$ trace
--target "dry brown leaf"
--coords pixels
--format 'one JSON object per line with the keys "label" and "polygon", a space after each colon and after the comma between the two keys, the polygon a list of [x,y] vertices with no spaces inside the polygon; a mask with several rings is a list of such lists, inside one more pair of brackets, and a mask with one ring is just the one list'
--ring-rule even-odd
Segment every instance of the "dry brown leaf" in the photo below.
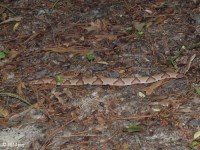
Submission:
{"label": "dry brown leaf", "polygon": [[18,95],[23,95],[23,93],[22,88],[26,88],[24,83],[23,82],[19,82],[21,83],[17,84],[17,90],[16,90]]}
{"label": "dry brown leaf", "polygon": [[94,118],[93,117],[89,117],[82,122],[84,126],[88,126],[93,124],[94,122]]}
{"label": "dry brown leaf", "polygon": [[0,117],[3,117],[4,118],[8,116],[9,115],[9,111],[1,106],[0,107]]}
{"label": "dry brown leaf", "polygon": [[143,23],[135,21],[133,24],[134,26],[137,31],[142,31],[143,27],[144,29],[145,23]]}
{"label": "dry brown leaf", "polygon": [[156,25],[162,23],[163,23],[166,18],[166,16],[162,16],[164,15],[160,16],[159,16],[155,18],[153,18],[145,25],[149,26]]}
{"label": "dry brown leaf", "polygon": [[102,132],[108,128],[106,125],[102,125],[101,123],[101,125],[94,128],[94,131],[97,132]]}
{"label": "dry brown leaf", "polygon": [[104,19],[100,20],[101,19],[97,19],[95,22],[91,22],[90,25],[92,26],[86,27],[85,28],[88,32],[95,31],[106,31],[107,30],[109,25],[110,25],[108,21]]}
{"label": "dry brown leaf", "polygon": [[52,92],[53,95],[58,99],[59,103],[64,104],[65,100],[61,97],[59,96],[63,93],[57,92]]}
{"label": "dry brown leaf", "polygon": [[6,118],[4,119],[0,119],[0,125],[1,127],[6,126],[7,126],[8,122],[8,119]]}
{"label": "dry brown leaf", "polygon": [[102,117],[97,117],[97,119],[98,123],[102,125],[106,123],[105,119]]}
{"label": "dry brown leaf", "polygon": [[0,67],[1,67],[10,62],[16,57],[18,56],[19,53],[20,55],[20,51],[12,50],[9,52],[9,57],[5,59],[0,62]]}
{"label": "dry brown leaf", "polygon": [[66,47],[68,48],[60,47],[53,47],[51,48],[45,48],[42,50],[47,51],[51,51],[61,53],[71,52],[74,53],[85,54],[89,53],[89,50],[87,49],[82,49],[75,47]]}
{"label": "dry brown leaf", "polygon": [[151,95],[155,90],[157,88],[163,84],[164,82],[165,81],[162,80],[158,81],[154,83],[152,83],[149,87],[145,88],[146,94],[147,95]]}
{"label": "dry brown leaf", "polygon": [[194,112],[190,109],[192,108],[182,108],[184,109],[180,109],[179,112],[185,113],[189,113]]}
{"label": "dry brown leaf", "polygon": [[63,90],[66,95],[71,99],[73,98],[73,94],[72,93],[68,88],[64,88]]}
{"label": "dry brown leaf", "polygon": [[164,15],[156,17],[156,19],[155,19],[153,24],[156,25],[161,24],[159,23],[163,23],[166,18],[166,16],[162,16]]}

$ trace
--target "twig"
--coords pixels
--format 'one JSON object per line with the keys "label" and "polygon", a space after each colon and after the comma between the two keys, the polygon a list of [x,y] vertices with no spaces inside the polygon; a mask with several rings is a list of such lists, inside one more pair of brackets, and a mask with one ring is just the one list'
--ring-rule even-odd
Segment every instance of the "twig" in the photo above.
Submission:
{"label": "twig", "polygon": [[96,135],[90,134],[88,135],[75,135],[63,136],[60,137],[64,138],[77,137],[99,137],[101,135]]}
{"label": "twig", "polygon": [[68,122],[61,126],[62,127],[55,128],[51,131],[49,135],[47,135],[47,138],[44,144],[40,149],[41,150],[45,150],[47,145],[48,145],[50,141],[56,134],[57,133],[59,133],[59,131],[63,130],[67,125],[71,123],[78,118],[76,117],[74,118],[73,118]]}
{"label": "twig", "polygon": [[193,54],[190,58],[185,69],[184,74],[186,74],[189,70],[191,66],[192,62],[196,56],[196,54]]}
{"label": "twig", "polygon": [[142,116],[137,115],[139,116],[126,117],[122,118],[116,118],[113,120],[125,120],[138,119],[149,118],[154,116],[150,115]]}
{"label": "twig", "polygon": [[177,54],[174,54],[176,55],[172,57],[171,56],[169,60],[172,66],[176,69],[177,69],[177,67],[175,63],[176,59],[180,57],[180,55],[184,52],[182,51],[186,50],[186,47],[184,46],[182,46],[180,50]]}
{"label": "twig", "polygon": [[54,8],[59,1],[60,0],[57,0],[51,8],[52,10]]}
{"label": "twig", "polygon": [[195,43],[189,46],[188,48],[189,50],[200,47],[200,42],[196,43]]}
{"label": "twig", "polygon": [[12,93],[0,93],[0,96],[7,96],[16,98],[28,105],[31,106],[33,105],[28,102],[28,101],[17,95]]}
{"label": "twig", "polygon": [[18,15],[16,13],[6,6],[1,4],[0,3],[0,7],[2,7],[6,9],[15,15]]}

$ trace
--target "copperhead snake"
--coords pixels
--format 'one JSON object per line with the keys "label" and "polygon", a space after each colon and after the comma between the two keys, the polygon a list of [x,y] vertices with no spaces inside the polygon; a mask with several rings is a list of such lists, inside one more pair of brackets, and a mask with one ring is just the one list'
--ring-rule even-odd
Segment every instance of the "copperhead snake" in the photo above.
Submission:
{"label": "copperhead snake", "polygon": [[61,82],[57,82],[56,79],[52,78],[47,78],[43,79],[35,80],[28,82],[30,86],[31,85],[47,84],[60,85],[101,85],[120,86],[124,86],[138,84],[152,83],[160,80],[176,78],[182,78],[186,75],[173,72],[165,72],[167,73],[163,73],[151,76],[142,77],[138,77],[120,78],[114,78],[100,77],[94,76],[96,77],[85,78],[67,79],[63,79],[62,84]]}
{"label": "copperhead snake", "polygon": [[185,75],[189,70],[192,62],[196,56],[196,54],[193,54],[190,58],[186,67],[184,71],[183,70],[183,74],[174,72],[169,72],[158,74],[152,76],[140,77],[119,78],[115,78],[101,77],[96,76],[87,78],[83,78],[67,79],[63,79],[62,82],[57,82],[55,78],[48,78],[36,80],[33,80],[27,83],[30,85],[51,84],[56,85],[101,85],[120,86],[124,86],[138,84],[143,84],[156,82],[160,80],[169,79],[176,79],[185,77]]}

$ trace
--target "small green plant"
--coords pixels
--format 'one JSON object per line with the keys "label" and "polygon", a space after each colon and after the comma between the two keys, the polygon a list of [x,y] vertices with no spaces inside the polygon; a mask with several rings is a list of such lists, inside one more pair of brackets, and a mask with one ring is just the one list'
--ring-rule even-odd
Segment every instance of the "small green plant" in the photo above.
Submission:
{"label": "small green plant", "polygon": [[174,67],[176,70],[177,68],[176,62],[175,62],[186,49],[185,45],[184,47],[183,45],[180,50],[177,54],[174,55],[176,56],[173,56],[168,59],[168,63]]}
{"label": "small green plant", "polygon": [[194,87],[196,91],[197,94],[200,95],[200,87]]}
{"label": "small green plant", "polygon": [[140,125],[132,124],[131,124],[126,128],[123,130],[130,133],[136,132],[140,132],[142,128]]}
{"label": "small green plant", "polygon": [[163,118],[170,118],[170,114],[164,113],[161,115]]}
{"label": "small green plant", "polygon": [[192,141],[191,145],[190,143],[189,146],[192,150],[197,146],[200,144],[198,141]]}
{"label": "small green plant", "polygon": [[133,27],[127,27],[126,30],[128,32],[132,32],[133,31]]}
{"label": "small green plant", "polygon": [[136,33],[138,34],[136,35],[140,36],[144,36],[144,32],[141,31]]}
{"label": "small green plant", "polygon": [[86,58],[89,60],[87,61],[91,61],[95,59],[95,55],[91,53],[90,53],[86,55]]}
{"label": "small green plant", "polygon": [[59,75],[58,75],[55,77],[56,81],[57,82],[61,84],[64,82],[62,77]]}
{"label": "small green plant", "polygon": [[4,52],[0,52],[0,59],[4,59],[6,56]]}
{"label": "small green plant", "polygon": [[0,59],[3,59],[10,53],[6,50],[2,51],[0,53]]}

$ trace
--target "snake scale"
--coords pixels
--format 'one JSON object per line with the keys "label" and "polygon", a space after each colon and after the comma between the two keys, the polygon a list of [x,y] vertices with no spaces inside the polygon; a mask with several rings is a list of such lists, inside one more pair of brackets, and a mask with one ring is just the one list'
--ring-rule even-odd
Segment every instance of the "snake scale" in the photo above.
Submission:
{"label": "snake scale", "polygon": [[119,78],[98,77],[98,76],[91,77],[87,77],[71,79],[62,79],[62,82],[57,82],[55,78],[47,78],[36,80],[35,80],[28,82],[30,86],[31,85],[49,84],[58,85],[101,85],[120,86],[124,86],[138,84],[152,83],[160,80],[169,79],[176,78],[174,79],[181,78],[182,78],[186,75],[173,72],[165,72],[167,73],[163,73],[150,76],[140,77]]}

